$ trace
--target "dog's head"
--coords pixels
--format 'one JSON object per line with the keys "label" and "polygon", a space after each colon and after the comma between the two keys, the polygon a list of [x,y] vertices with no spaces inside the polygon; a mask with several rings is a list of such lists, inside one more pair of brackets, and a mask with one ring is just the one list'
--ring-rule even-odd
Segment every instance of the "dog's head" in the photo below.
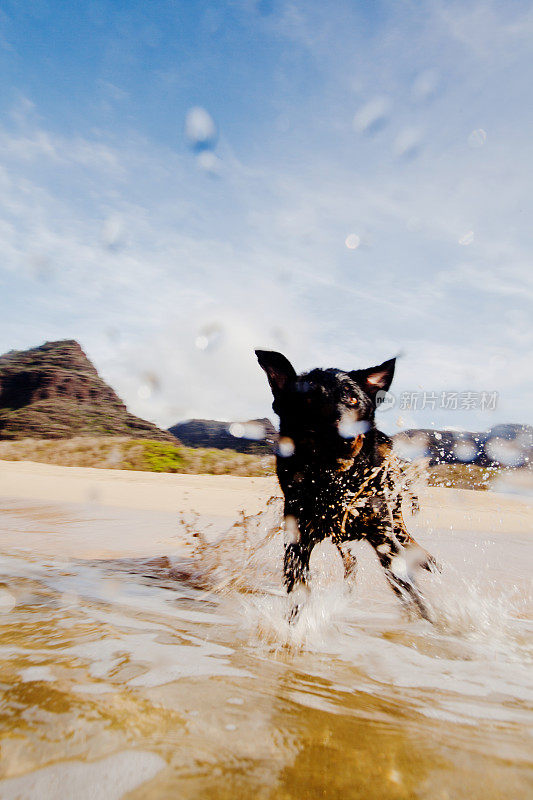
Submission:
{"label": "dog's head", "polygon": [[280,418],[280,436],[291,438],[296,447],[303,446],[307,449],[327,451],[337,457],[345,457],[360,449],[363,435],[373,426],[378,391],[388,391],[393,378],[396,358],[391,359],[375,367],[347,372],[339,369],[317,369],[298,375],[287,358],[280,353],[272,351],[255,350],[258,360],[266,374],[274,397],[273,408]]}

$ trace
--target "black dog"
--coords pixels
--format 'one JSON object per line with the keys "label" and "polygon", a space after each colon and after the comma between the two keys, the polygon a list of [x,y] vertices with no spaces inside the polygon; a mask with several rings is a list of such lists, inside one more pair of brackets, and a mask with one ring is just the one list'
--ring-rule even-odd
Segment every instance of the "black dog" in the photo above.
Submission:
{"label": "black dog", "polygon": [[388,391],[394,374],[395,358],[373,368],[347,372],[337,369],[316,369],[298,376],[286,357],[278,352],[255,350],[259,363],[266,373],[274,398],[273,409],[280,417],[280,436],[277,459],[277,475],[286,500],[284,508],[286,537],[284,576],[288,593],[307,581],[311,551],[316,543],[331,537],[342,555],[346,578],[353,576],[357,562],[347,548],[347,542],[364,538],[373,546],[392,588],[401,599],[415,605],[424,618],[430,619],[430,611],[409,572],[410,554],[415,547],[421,557],[419,564],[430,571],[437,567],[435,560],[419,546],[409,534],[402,519],[401,505],[405,487],[401,477],[402,470],[392,451],[392,442],[386,435],[376,429],[374,419],[378,391]]}

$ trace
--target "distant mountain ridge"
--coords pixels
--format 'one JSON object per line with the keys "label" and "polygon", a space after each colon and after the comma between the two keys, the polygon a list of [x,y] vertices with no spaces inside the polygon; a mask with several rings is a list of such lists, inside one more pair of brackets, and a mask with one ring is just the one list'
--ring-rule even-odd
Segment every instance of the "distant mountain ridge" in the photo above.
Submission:
{"label": "distant mountain ridge", "polygon": [[479,432],[425,429],[411,429],[400,432],[393,437],[396,452],[407,459],[428,458],[431,465],[465,463],[481,466],[499,466],[517,468],[530,466],[533,462],[533,427],[525,424],[499,424],[484,432]]}
{"label": "distant mountain ridge", "polygon": [[111,387],[101,379],[96,369],[75,340],[59,340],[23,351],[11,351],[0,357],[0,439],[43,438],[68,438],[74,436],[117,435],[174,442],[173,437],[153,424],[129,413],[125,405]]}
{"label": "distant mountain ridge", "polygon": [[273,454],[278,437],[278,433],[269,418],[263,418],[240,422],[229,423],[224,421],[203,419],[191,419],[172,426],[169,430],[180,442],[187,446],[201,448],[229,449],[243,453],[261,454]]}
{"label": "distant mountain ridge", "polygon": [[[411,429],[397,433],[392,437],[395,450],[400,457],[409,461],[427,457],[431,465],[442,464],[474,464],[481,466],[525,467],[533,461],[533,427],[525,425],[509,424],[496,426],[487,432],[452,431],[429,429]],[[269,419],[263,418],[241,423],[230,423],[218,420],[192,419],[173,426],[168,430],[185,445],[198,448],[230,449],[238,452],[264,454],[274,453],[279,434]]]}

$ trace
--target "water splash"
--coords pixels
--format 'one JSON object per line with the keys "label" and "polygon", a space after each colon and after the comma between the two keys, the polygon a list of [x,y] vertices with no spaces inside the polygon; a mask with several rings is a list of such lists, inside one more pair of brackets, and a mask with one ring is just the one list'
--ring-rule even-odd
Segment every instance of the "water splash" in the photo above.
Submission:
{"label": "water splash", "polygon": [[[386,585],[372,550],[364,543],[353,543],[360,567],[355,585],[344,581],[341,561],[332,543],[324,542],[315,547],[312,554],[310,582],[301,600],[301,610],[294,622],[289,622],[291,609],[298,600],[294,594],[288,597],[282,584],[283,532],[282,504],[280,498],[271,497],[264,512],[251,516],[242,515],[228,531],[219,536],[199,529],[199,519],[192,516],[181,521],[187,537],[188,558],[173,564],[169,575],[203,590],[206,596],[218,597],[232,603],[246,640],[273,652],[303,649],[314,652],[328,652],[333,648],[338,655],[350,658],[354,646],[353,637],[384,636],[390,628],[414,639],[416,650],[430,647],[459,648],[462,657],[471,658],[484,647],[504,660],[530,658],[533,652],[528,644],[528,616],[532,611],[533,600],[530,587],[516,583],[511,586],[480,577],[484,560],[491,552],[477,553],[476,573],[472,571],[468,555],[458,569],[441,556],[445,568],[441,575],[420,574],[421,586],[435,619],[434,626],[422,621],[402,607]],[[416,468],[410,478],[414,480],[420,474]]]}
{"label": "water splash", "polygon": [[231,592],[259,592],[269,590],[281,590],[282,536],[282,505],[279,497],[271,497],[267,502],[265,510],[255,515],[247,515],[242,512],[234,525],[218,537],[209,529],[200,525],[200,517],[195,514],[180,518],[188,559],[180,559],[172,566],[171,575],[175,578],[185,580],[195,586],[220,595],[226,595]]}
{"label": "water splash", "polygon": [[509,653],[518,649],[523,656],[526,652],[533,655],[533,646],[526,638],[527,618],[532,611],[533,597],[531,586],[521,585],[502,586],[493,580],[475,576],[461,574],[457,569],[448,565],[443,574],[434,577],[431,589],[431,602],[435,615],[435,629],[440,634],[462,638],[473,643],[485,643],[496,649],[501,648]]}

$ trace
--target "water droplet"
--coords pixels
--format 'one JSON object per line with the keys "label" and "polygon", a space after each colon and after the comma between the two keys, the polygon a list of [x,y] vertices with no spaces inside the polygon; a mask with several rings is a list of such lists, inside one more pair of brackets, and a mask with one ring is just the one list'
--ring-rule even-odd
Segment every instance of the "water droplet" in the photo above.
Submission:
{"label": "water droplet", "polygon": [[473,462],[478,454],[478,448],[474,442],[469,440],[459,440],[454,443],[453,448],[453,454],[457,460],[463,463]]}
{"label": "water droplet", "polygon": [[237,422],[231,424],[228,429],[231,435],[237,438],[244,438],[259,441],[265,438],[266,434],[264,426],[262,423],[253,421],[243,423]]}
{"label": "water droplet", "polygon": [[277,454],[281,457],[289,457],[294,454],[295,448],[294,441],[289,437],[281,437],[278,442],[277,449]]}
{"label": "water droplet", "polygon": [[215,347],[219,344],[223,333],[223,329],[221,325],[217,323],[212,323],[201,327],[195,340],[195,345],[198,349],[203,350],[213,349]]}
{"label": "water droplet", "polygon": [[407,159],[413,158],[419,154],[422,144],[422,136],[420,130],[413,128],[405,128],[399,133],[394,142],[393,148],[395,157]]}
{"label": "water droplet", "polygon": [[434,70],[428,70],[419,74],[414,81],[412,87],[412,94],[415,100],[422,101],[428,100],[432,96],[435,94],[438,86],[438,73]]}
{"label": "water droplet", "polygon": [[232,423],[229,427],[229,433],[236,438],[242,438],[244,435],[244,431],[245,429],[243,423]]}
{"label": "water droplet", "polygon": [[215,176],[220,175],[222,164],[222,160],[209,150],[204,150],[197,155],[197,165],[205,172],[210,175]]}
{"label": "water droplet", "polygon": [[357,132],[362,133],[375,134],[387,124],[390,112],[390,102],[387,98],[381,97],[377,97],[364,104],[354,117],[353,122],[353,127]]}
{"label": "water droplet", "polygon": [[411,436],[404,434],[399,434],[394,437],[393,446],[393,450],[402,460],[411,461],[417,460],[423,458],[429,454],[429,450],[427,436],[422,433]]}
{"label": "water droplet", "polygon": [[468,137],[468,145],[472,148],[478,149],[482,147],[486,142],[487,138],[487,134],[485,130],[481,128],[473,130]]}
{"label": "water droplet", "polygon": [[137,394],[140,400],[148,400],[152,395],[152,390],[151,386],[147,383],[143,383],[138,387]]}
{"label": "water droplet", "polygon": [[185,124],[185,134],[192,148],[198,151],[211,148],[215,143],[217,135],[217,130],[213,119],[206,109],[199,107],[193,107],[187,113]]}
{"label": "water droplet", "polygon": [[102,228],[102,243],[109,251],[116,251],[122,248],[125,244],[124,235],[124,224],[121,216],[115,214],[109,216],[104,222]]}
{"label": "water droplet", "polygon": [[406,558],[400,556],[396,556],[391,559],[390,568],[391,572],[398,578],[404,581],[409,581]]}
{"label": "water droplet", "polygon": [[360,237],[356,234],[352,233],[347,236],[345,240],[345,244],[348,249],[353,250],[357,249],[360,245]]}
{"label": "water droplet", "polygon": [[209,344],[209,340],[207,336],[203,335],[201,335],[196,338],[195,343],[196,347],[201,350],[206,350]]}
{"label": "water droplet", "polygon": [[485,451],[491,460],[503,466],[510,467],[518,467],[524,464],[526,459],[526,455],[520,441],[516,439],[505,439],[497,436],[487,439],[484,446]]}
{"label": "water droplet", "polygon": [[470,231],[468,231],[459,238],[458,243],[459,245],[463,246],[467,246],[474,242],[474,233],[471,229]]}
{"label": "water droplet", "polygon": [[347,439],[353,439],[362,434],[366,433],[371,425],[366,420],[356,420],[350,419],[348,415],[343,415],[338,424],[338,431],[340,436]]}

